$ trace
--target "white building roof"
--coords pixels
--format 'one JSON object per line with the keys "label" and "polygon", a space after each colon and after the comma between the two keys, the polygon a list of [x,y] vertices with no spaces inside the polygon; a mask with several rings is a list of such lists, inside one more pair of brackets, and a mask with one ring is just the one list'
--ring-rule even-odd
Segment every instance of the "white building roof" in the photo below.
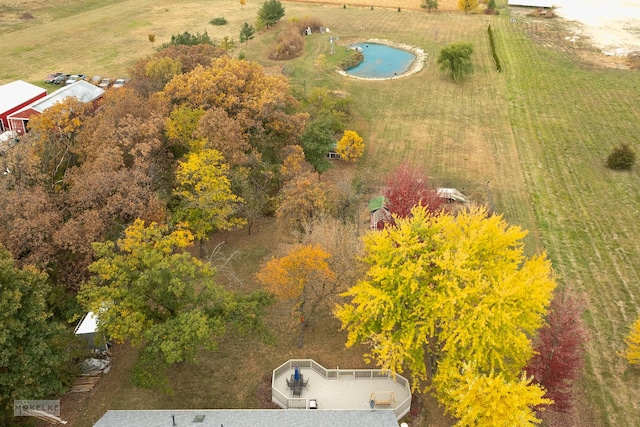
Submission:
{"label": "white building roof", "polygon": [[41,113],[58,102],[60,102],[69,97],[73,96],[83,103],[88,103],[93,101],[103,95],[104,90],[88,82],[82,80],[67,86],[66,86],[35,102],[28,107]]}
{"label": "white building roof", "polygon": [[513,6],[539,7],[548,8],[553,8],[553,0],[508,0],[508,5]]}
{"label": "white building roof", "polygon": [[0,86],[0,114],[8,111],[24,103],[29,101],[35,97],[44,93],[46,94],[46,90],[32,84],[19,80],[6,84]]}
{"label": "white building roof", "polygon": [[88,334],[97,332],[98,329],[97,324],[97,318],[93,312],[88,312],[83,318],[80,323],[76,328],[75,333],[77,335]]}

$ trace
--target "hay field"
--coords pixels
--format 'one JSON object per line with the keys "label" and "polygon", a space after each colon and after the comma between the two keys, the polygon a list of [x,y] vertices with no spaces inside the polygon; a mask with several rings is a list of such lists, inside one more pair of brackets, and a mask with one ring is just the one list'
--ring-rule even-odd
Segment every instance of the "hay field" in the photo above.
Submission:
{"label": "hay field", "polygon": [[[410,78],[384,82],[356,81],[340,77],[329,68],[312,65],[319,55],[330,55],[326,34],[307,37],[307,57],[276,64],[266,58],[278,28],[262,34],[233,53],[245,52],[248,59],[282,68],[298,91],[309,91],[319,85],[346,92],[353,98],[357,119],[351,127],[365,137],[367,148],[365,163],[382,174],[404,159],[426,167],[434,184],[457,187],[478,200],[486,200],[489,190],[497,208],[511,222],[531,230],[527,242],[529,251],[546,250],[553,262],[560,284],[587,294],[586,320],[591,334],[586,367],[577,387],[578,411],[560,422],[564,426],[640,426],[640,404],[636,396],[640,372],[630,368],[618,354],[631,322],[640,312],[640,247],[637,243],[640,220],[640,179],[637,166],[632,172],[611,172],[602,166],[607,153],[619,142],[629,142],[640,151],[637,137],[640,133],[640,75],[631,71],[600,69],[581,63],[576,48],[561,45],[565,35],[561,25],[532,23],[527,17],[512,23],[506,14],[496,17],[455,13],[428,13],[400,6],[386,8],[349,6],[285,2],[286,18],[310,16],[320,19],[343,44],[368,38],[383,38],[421,46],[429,54],[424,70]],[[253,21],[259,3],[249,0],[243,9],[236,0],[210,3],[131,0],[91,9],[50,22],[31,22],[14,30],[0,29],[0,43],[12,60],[0,62],[0,84],[19,78],[36,83],[49,71],[80,71],[88,74],[121,75],[138,58],[154,51],[146,35],[156,33],[156,45],[178,32],[207,30],[214,39],[229,35],[236,40],[241,23]],[[454,41],[472,41],[476,73],[467,81],[454,85],[438,70],[434,60],[441,46]],[[223,393],[225,388],[211,385],[208,398],[212,406],[252,407],[253,384],[249,382],[233,399]],[[495,30],[504,73],[495,73],[485,29],[490,22]],[[142,407],[145,402],[124,400],[105,392],[104,402]],[[207,21],[223,15],[230,24],[214,28]],[[156,399],[150,404],[160,408],[168,400]],[[225,379],[211,372],[212,384]],[[244,358],[229,356],[237,363]]]}

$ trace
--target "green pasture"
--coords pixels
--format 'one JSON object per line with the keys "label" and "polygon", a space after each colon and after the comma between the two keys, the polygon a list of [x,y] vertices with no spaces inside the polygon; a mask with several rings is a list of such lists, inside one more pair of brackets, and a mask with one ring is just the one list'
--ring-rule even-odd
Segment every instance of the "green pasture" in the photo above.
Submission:
{"label": "green pasture", "polygon": [[[283,71],[297,91],[311,91],[316,85],[347,93],[354,101],[355,120],[349,127],[364,136],[367,150],[363,166],[375,167],[380,177],[403,160],[425,167],[434,185],[455,187],[480,202],[494,201],[496,212],[531,232],[526,241],[529,253],[545,250],[553,262],[560,285],[584,293],[586,301],[585,317],[590,333],[585,370],[576,388],[577,410],[570,423],[582,426],[640,426],[640,402],[637,398],[640,371],[630,368],[619,354],[631,323],[640,313],[640,244],[640,180],[637,167],[630,172],[614,172],[604,168],[604,159],[614,146],[625,141],[640,151],[640,76],[637,72],[597,68],[583,64],[565,41],[562,26],[554,24],[542,35],[526,17],[513,20],[505,13],[496,17],[478,15],[348,7],[283,2],[286,9],[285,21],[232,52]],[[34,20],[0,28],[0,44],[4,49],[4,61],[0,61],[0,84],[19,79],[38,83],[50,71],[80,72],[115,77],[123,75],[136,59],[152,53],[155,47],[181,31],[207,32],[217,40],[227,35],[237,41],[240,27],[245,20],[253,24],[260,2],[248,0],[244,8],[235,0],[210,2],[125,0],[101,6],[97,3],[51,20]],[[346,53],[340,45],[369,38],[381,38],[422,47],[428,55],[424,70],[414,76],[382,83],[344,78],[330,68]],[[255,407],[255,382],[237,381],[243,388],[229,395],[224,388],[224,360],[232,360],[234,376],[253,360],[232,344],[221,352],[198,399],[186,398],[186,404],[207,402],[210,407]],[[287,18],[306,16],[318,19],[339,39],[335,55],[330,54],[329,34],[315,34],[306,39],[306,56],[295,60],[275,63],[267,56]],[[475,75],[460,84],[453,84],[438,68],[434,61],[441,46],[458,40],[473,43]],[[119,395],[103,398],[119,407],[160,407],[181,404],[173,398],[151,398],[147,403],[121,397],[134,394],[129,384],[118,385]],[[272,349],[257,348],[262,362],[246,371],[258,376],[255,366],[275,366],[290,357],[303,357],[290,347]],[[495,72],[486,29],[491,22],[504,72]],[[207,23],[214,17],[225,17],[229,24],[217,27]],[[201,378],[201,372],[189,373],[180,367],[179,377]],[[322,342],[311,351],[323,363]],[[314,65],[321,54],[327,58],[325,66]],[[149,33],[157,35],[154,46],[148,41]],[[334,353],[326,364],[338,362]]]}

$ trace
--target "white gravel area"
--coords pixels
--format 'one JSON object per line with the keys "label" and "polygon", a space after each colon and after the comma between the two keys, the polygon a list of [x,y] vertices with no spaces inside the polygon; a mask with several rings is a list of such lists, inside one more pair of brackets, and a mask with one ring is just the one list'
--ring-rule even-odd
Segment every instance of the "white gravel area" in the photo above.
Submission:
{"label": "white gravel area", "polygon": [[593,45],[608,55],[625,55],[632,52],[640,52],[640,0],[554,0],[555,13],[566,20],[577,21],[581,24],[581,31],[577,33],[578,37],[584,36],[588,37]]}

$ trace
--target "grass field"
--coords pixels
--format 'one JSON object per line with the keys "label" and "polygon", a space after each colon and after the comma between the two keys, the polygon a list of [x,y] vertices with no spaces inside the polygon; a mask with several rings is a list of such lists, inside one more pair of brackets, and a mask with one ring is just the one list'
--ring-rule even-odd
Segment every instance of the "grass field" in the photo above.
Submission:
{"label": "grass field", "polygon": [[[638,243],[640,217],[640,179],[637,168],[630,172],[611,172],[602,163],[615,144],[627,142],[640,149],[637,137],[640,133],[640,75],[636,72],[598,68],[581,61],[582,54],[566,44],[562,27],[553,22],[537,23],[522,17],[511,23],[508,16],[491,17],[447,12],[429,13],[394,4],[385,9],[371,2],[358,6],[285,3],[286,18],[309,16],[320,19],[342,43],[365,38],[382,38],[417,45],[429,54],[424,70],[410,78],[384,82],[367,82],[343,78],[327,68],[312,65],[319,54],[330,55],[327,34],[307,37],[307,57],[278,64],[267,60],[267,51],[277,33],[277,28],[262,34],[235,52],[244,51],[248,59],[280,67],[300,91],[322,85],[346,92],[353,98],[357,118],[351,127],[365,137],[367,148],[365,163],[384,172],[406,159],[427,168],[434,184],[455,187],[484,202],[489,190],[497,208],[511,222],[530,230],[527,242],[529,253],[545,249],[554,263],[560,285],[584,292],[587,297],[586,319],[590,332],[586,367],[577,387],[577,411],[561,420],[562,426],[640,426],[640,401],[636,398],[640,372],[630,368],[618,354],[623,348],[623,340],[640,307],[640,247]],[[147,34],[156,34],[156,46],[180,31],[208,31],[213,38],[236,37],[242,22],[253,22],[259,2],[216,1],[209,3],[131,0],[108,4],[87,3],[74,14],[71,1],[54,14],[51,10],[33,8],[34,19],[0,26],[0,43],[10,61],[0,62],[0,84],[17,78],[37,83],[50,71],[75,71],[112,76],[123,75],[136,59],[154,51]],[[276,309],[268,319],[280,341],[274,349],[248,340],[224,342],[219,353],[205,356],[200,371],[179,366],[171,375],[178,391],[172,398],[134,389],[126,381],[128,350],[121,350],[122,370],[105,379],[78,414],[79,425],[89,425],[109,407],[255,407],[257,381],[288,357],[313,357],[326,366],[356,364],[362,349],[344,350],[332,319],[310,333],[308,348],[297,352]],[[438,70],[434,60],[441,46],[454,41],[473,42],[476,73],[468,81],[454,85]],[[272,249],[273,229],[265,226],[257,236],[229,241],[243,251],[246,279],[261,257]],[[490,22],[494,28],[504,73],[495,73],[485,29]],[[446,425],[436,411],[427,414],[425,426]],[[230,24],[214,28],[207,21],[223,15]],[[16,9],[30,4],[17,2]]]}

